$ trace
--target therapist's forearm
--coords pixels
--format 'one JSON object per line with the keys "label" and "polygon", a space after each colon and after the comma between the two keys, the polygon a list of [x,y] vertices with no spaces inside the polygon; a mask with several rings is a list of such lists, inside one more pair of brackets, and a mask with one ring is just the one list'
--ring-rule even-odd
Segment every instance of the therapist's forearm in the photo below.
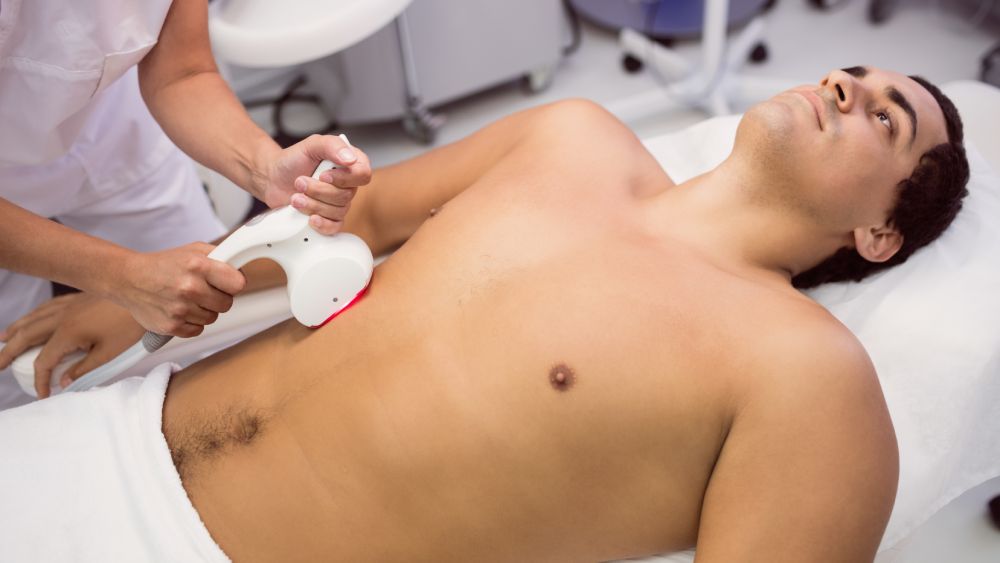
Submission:
{"label": "therapist's forearm", "polygon": [[53,221],[40,217],[0,197],[0,268],[24,274],[51,280],[102,296],[110,296],[115,290],[113,281],[122,277],[121,266],[133,252],[117,245],[70,229]]}
{"label": "therapist's forearm", "polygon": [[215,70],[206,70],[178,78],[168,83],[159,83],[144,87],[143,96],[152,114],[173,142],[187,154],[202,164],[220,173],[259,199],[262,199],[269,164],[282,149],[250,119],[242,105]]}

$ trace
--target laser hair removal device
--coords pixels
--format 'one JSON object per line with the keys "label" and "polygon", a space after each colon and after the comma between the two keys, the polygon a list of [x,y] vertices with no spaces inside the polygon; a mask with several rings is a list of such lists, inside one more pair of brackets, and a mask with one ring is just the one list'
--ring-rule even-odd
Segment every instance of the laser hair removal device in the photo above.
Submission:
{"label": "laser hair removal device", "polygon": [[[374,263],[371,251],[359,237],[348,233],[340,233],[330,236],[320,234],[307,224],[309,217],[289,206],[270,210],[253,218],[221,242],[208,256],[238,268],[255,259],[268,258],[278,263],[285,272],[292,315],[303,325],[314,328],[320,327],[352,303],[366,288],[372,276]],[[81,391],[107,382],[168,342],[172,336],[147,332],[140,341],[111,361],[85,374],[66,387],[63,391]],[[34,366],[29,373],[15,373],[24,389],[34,389]],[[320,174],[335,167],[331,161],[323,160],[311,176],[317,180]]]}

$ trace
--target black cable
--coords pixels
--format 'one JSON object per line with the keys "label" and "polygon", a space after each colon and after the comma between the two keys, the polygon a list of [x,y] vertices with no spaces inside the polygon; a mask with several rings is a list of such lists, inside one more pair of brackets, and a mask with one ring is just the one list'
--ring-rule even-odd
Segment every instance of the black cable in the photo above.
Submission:
{"label": "black cable", "polygon": [[996,86],[1000,86],[1000,43],[998,43],[982,56],[980,68],[980,81],[991,84]]}
{"label": "black cable", "polygon": [[989,510],[994,524],[1000,529],[1000,495],[992,499],[988,504]]}
{"label": "black cable", "polygon": [[572,5],[571,0],[563,0],[564,11],[569,19],[571,34],[571,41],[569,45],[563,47],[562,52],[563,56],[568,56],[574,53],[579,49],[582,39],[581,21],[578,13]]}
{"label": "black cable", "polygon": [[305,75],[299,75],[288,84],[283,92],[276,98],[249,100],[242,104],[248,109],[265,106],[272,106],[272,120],[275,130],[272,137],[281,147],[286,148],[313,134],[329,134],[340,127],[334,120],[329,120],[324,127],[304,134],[290,133],[285,129],[283,116],[285,107],[290,102],[312,103],[319,106],[322,102],[316,94],[296,94],[297,90],[307,83]]}

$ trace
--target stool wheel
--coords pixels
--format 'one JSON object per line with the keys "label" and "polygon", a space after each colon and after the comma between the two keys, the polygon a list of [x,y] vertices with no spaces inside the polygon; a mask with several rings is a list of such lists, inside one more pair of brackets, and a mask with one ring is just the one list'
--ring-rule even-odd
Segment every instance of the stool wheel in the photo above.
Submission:
{"label": "stool wheel", "polygon": [[622,59],[622,65],[624,69],[627,73],[632,74],[639,72],[643,69],[643,62],[639,59],[631,55],[626,54]]}
{"label": "stool wheel", "polygon": [[825,10],[833,8],[843,3],[846,0],[811,0],[810,4],[812,4],[817,8]]}
{"label": "stool wheel", "polygon": [[888,20],[892,12],[893,7],[891,2],[887,0],[871,0],[871,1],[868,7],[868,18],[871,23],[877,25],[881,24]]}

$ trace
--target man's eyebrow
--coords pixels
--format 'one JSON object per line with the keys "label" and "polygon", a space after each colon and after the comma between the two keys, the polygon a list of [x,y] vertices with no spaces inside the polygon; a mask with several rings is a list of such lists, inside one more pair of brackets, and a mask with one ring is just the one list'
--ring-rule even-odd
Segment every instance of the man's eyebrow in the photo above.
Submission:
{"label": "man's eyebrow", "polygon": [[917,129],[917,116],[913,107],[901,92],[893,86],[888,86],[885,91],[888,98],[902,109],[910,118],[911,130],[910,146],[914,142]]}
{"label": "man's eyebrow", "polygon": [[[915,139],[917,128],[917,116],[915,110],[903,94],[896,87],[890,86],[885,89],[885,93],[887,97],[909,116],[911,127],[911,138],[909,143],[911,147]],[[861,79],[865,77],[868,73],[867,67],[861,66],[856,66],[840,69],[844,72],[856,78]]]}
{"label": "man's eyebrow", "polygon": [[868,69],[863,66],[856,66],[840,69],[844,72],[856,78],[862,78],[868,74]]}

